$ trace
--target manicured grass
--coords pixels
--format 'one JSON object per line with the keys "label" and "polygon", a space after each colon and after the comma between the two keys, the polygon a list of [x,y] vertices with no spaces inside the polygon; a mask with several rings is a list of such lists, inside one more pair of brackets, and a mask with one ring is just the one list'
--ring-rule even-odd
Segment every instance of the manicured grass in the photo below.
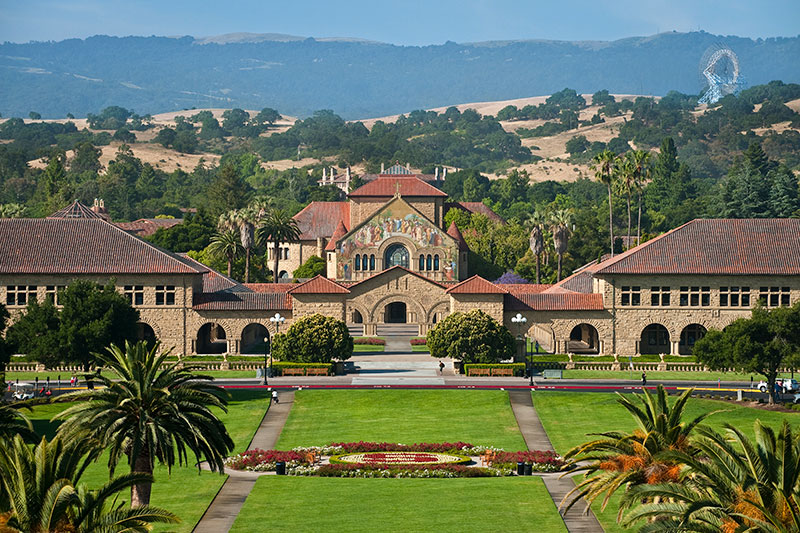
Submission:
{"label": "manicured grass", "polygon": [[[176,467],[170,473],[166,467],[156,466],[154,474],[155,480],[151,500],[152,504],[167,509],[181,517],[182,523],[175,525],[156,525],[153,531],[190,532],[207,508],[228,476],[200,471],[193,465]],[[235,453],[246,449],[265,413],[269,405],[268,394],[265,390],[232,390],[227,414],[220,413],[220,417],[223,421],[235,445]],[[50,418],[66,408],[68,404],[48,404],[35,407],[32,413],[27,413],[32,420],[35,430],[50,437],[54,434],[57,424],[49,422]],[[107,456],[105,455],[88,468],[81,480],[90,487],[98,487],[108,479]],[[130,471],[125,463],[119,463],[116,473],[124,473]]]}
{"label": "manicured grass", "polygon": [[418,352],[429,353],[429,348],[425,345],[412,345],[411,348],[412,348],[412,352]]}
{"label": "manicured grass", "polygon": [[354,344],[354,353],[365,352],[383,352],[385,349],[385,345],[364,345]]}
{"label": "manicured grass", "polygon": [[[535,391],[533,395],[534,404],[544,427],[555,449],[562,454],[574,447],[593,438],[586,434],[610,431],[630,431],[636,428],[635,420],[616,400],[617,394],[558,392]],[[705,412],[721,411],[709,416],[704,423],[717,429],[721,428],[723,424],[729,423],[742,430],[752,437],[754,423],[757,418],[769,426],[777,428],[785,419],[794,425],[800,426],[800,413],[786,413],[763,410],[722,401],[692,398],[687,404],[684,417],[689,420]],[[619,495],[612,499],[605,512],[598,512],[600,507],[599,503],[593,507],[607,533],[627,531],[616,524]]]}
{"label": "manicured grass", "polygon": [[238,533],[268,531],[346,531],[350,532],[417,531],[457,532],[468,531],[529,531],[554,532],[567,531],[540,478],[406,479],[359,479],[265,476],[259,478],[231,530]]}
{"label": "manicured grass", "polygon": [[[719,378],[723,381],[738,381],[749,382],[751,375],[755,384],[764,377],[757,374],[728,372],[707,372],[647,371],[647,377],[649,382],[661,380],[717,381]],[[628,370],[612,371],[570,370],[563,370],[563,379],[621,379],[626,380],[631,379],[641,381],[641,371],[632,371]],[[789,372],[781,377],[790,377]]]}
{"label": "manicured grass", "polygon": [[526,450],[525,444],[510,407],[507,393],[502,391],[420,390],[303,390],[296,393],[295,402],[277,445],[277,449],[289,449],[302,445],[323,445],[331,442],[354,441],[383,441],[409,444],[419,442],[463,441],[478,445],[491,445],[511,450]]}

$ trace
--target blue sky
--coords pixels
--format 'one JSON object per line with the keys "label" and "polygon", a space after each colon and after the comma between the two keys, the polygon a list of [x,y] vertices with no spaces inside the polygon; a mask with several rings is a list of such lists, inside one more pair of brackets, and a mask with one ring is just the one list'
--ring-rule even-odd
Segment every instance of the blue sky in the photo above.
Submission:
{"label": "blue sky", "polygon": [[800,0],[561,0],[557,1],[521,0],[233,0],[219,1],[185,0],[0,0],[0,40],[18,42],[80,38],[98,34],[118,35],[192,35],[197,37],[236,32],[277,33],[318,37],[353,37],[407,45],[441,44],[446,41],[467,42],[509,39],[610,40],[674,30],[683,32],[701,30],[716,34],[752,37],[796,36],[800,34]]}

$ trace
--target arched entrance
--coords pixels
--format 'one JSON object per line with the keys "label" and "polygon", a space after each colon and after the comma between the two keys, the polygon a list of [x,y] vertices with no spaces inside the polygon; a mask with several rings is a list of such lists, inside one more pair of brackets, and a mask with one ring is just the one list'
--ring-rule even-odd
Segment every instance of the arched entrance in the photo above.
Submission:
{"label": "arched entrance", "polygon": [[247,354],[261,354],[265,353],[265,338],[269,339],[269,333],[266,327],[261,324],[255,323],[247,325],[242,331],[240,349],[240,353]]}
{"label": "arched entrance", "polygon": [[224,329],[221,325],[214,323],[205,323],[198,331],[196,342],[196,353],[201,354],[219,354],[227,352],[227,346],[226,333]]}
{"label": "arched entrance", "polygon": [[358,310],[353,310],[352,315],[352,323],[359,324],[363,323],[364,322],[363,317],[360,311]]}
{"label": "arched entrance", "polygon": [[407,305],[403,302],[394,302],[386,305],[384,312],[384,323],[407,323]]}
{"label": "arched entrance", "polygon": [[692,353],[695,342],[700,339],[706,334],[707,330],[705,327],[699,324],[690,324],[683,329],[680,336],[678,351],[679,355],[691,355]]}
{"label": "arched entrance", "polygon": [[582,323],[573,328],[570,335],[567,347],[568,352],[572,353],[593,354],[599,354],[599,334],[595,327],[590,324]]}
{"label": "arched entrance", "polygon": [[670,354],[670,342],[668,330],[662,324],[649,324],[642,332],[639,345],[639,350],[640,354]]}
{"label": "arched entrance", "polygon": [[156,335],[153,329],[149,324],[141,322],[136,323],[137,331],[137,340],[146,342],[148,346],[152,347],[157,341]]}
{"label": "arched entrance", "polygon": [[401,244],[393,244],[386,249],[384,260],[384,268],[390,268],[394,266],[401,266],[405,268],[409,268],[409,253],[407,248]]}

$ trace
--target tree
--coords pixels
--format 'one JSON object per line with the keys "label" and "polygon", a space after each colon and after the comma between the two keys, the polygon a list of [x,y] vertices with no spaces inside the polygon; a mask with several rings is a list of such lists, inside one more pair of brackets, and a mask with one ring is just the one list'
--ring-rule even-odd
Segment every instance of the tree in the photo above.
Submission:
{"label": "tree", "polygon": [[633,192],[635,184],[635,168],[633,159],[629,152],[618,157],[615,162],[614,169],[617,178],[615,181],[621,193],[626,197],[627,215],[627,239],[626,243],[627,247],[631,247],[631,229],[632,225],[631,218],[631,196]]}
{"label": "tree", "polygon": [[242,109],[234,108],[223,112],[222,116],[223,120],[223,128],[228,131],[231,132],[237,131],[244,127],[246,121],[250,118],[248,113]]}
{"label": "tree", "polygon": [[282,243],[290,243],[298,241],[301,233],[296,220],[283,210],[278,208],[272,208],[263,219],[258,229],[258,234],[262,242],[272,243],[273,255],[273,282],[277,284],[279,281],[279,261],[280,257],[279,248]]}
{"label": "tree", "polygon": [[577,135],[579,136],[574,136],[566,142],[565,148],[567,152],[571,155],[576,155],[584,152],[589,146],[587,139],[584,135]]}
{"label": "tree", "polygon": [[96,354],[111,344],[122,345],[137,338],[136,324],[139,319],[139,313],[122,294],[116,291],[114,285],[110,282],[102,287],[90,281],[76,281],[63,290],[58,301],[62,306],[58,335],[60,346],[58,357],[61,361],[78,363],[82,364],[87,373],[95,363]]}
{"label": "tree", "polygon": [[132,509],[117,501],[120,492],[153,477],[146,474],[129,474],[113,478],[98,489],[92,490],[79,481],[88,464],[96,456],[87,451],[86,443],[81,441],[67,441],[57,438],[49,442],[44,438],[34,447],[28,446],[20,435],[8,445],[0,448],[0,514],[8,516],[2,531],[40,533],[63,532],[87,533],[104,531],[109,533],[137,531],[149,531],[152,522],[176,523],[180,520],[170,512],[155,507],[145,506]]}
{"label": "tree", "polygon": [[638,206],[637,227],[637,234],[636,245],[640,244],[641,232],[642,200],[645,187],[649,180],[651,170],[650,153],[642,150],[637,150],[629,152],[633,169],[633,188],[637,195]]}
{"label": "tree", "polygon": [[232,266],[237,257],[239,257],[244,250],[240,242],[239,234],[232,230],[215,233],[209,246],[209,250],[216,256],[225,258],[227,262],[227,277],[232,278]]}
{"label": "tree", "polygon": [[769,403],[774,403],[776,397],[775,386],[778,370],[800,353],[800,301],[792,307],[781,307],[770,310],[760,306],[753,309],[751,318],[741,318],[728,325],[723,331],[709,330],[706,335],[695,343],[693,352],[698,360],[714,370],[723,369],[735,369],[745,372],[754,372],[766,377],[770,394]]}
{"label": "tree", "polygon": [[562,258],[567,249],[569,239],[572,214],[571,210],[567,209],[558,209],[552,215],[551,220],[554,248],[558,258],[557,275],[557,281],[561,281],[562,265]]}
{"label": "tree", "polygon": [[637,485],[658,483],[676,480],[680,472],[680,462],[662,456],[666,452],[687,452],[691,450],[690,435],[702,420],[712,413],[705,413],[688,422],[684,420],[684,410],[693,390],[687,390],[670,406],[667,392],[660,384],[655,397],[645,388],[642,395],[632,395],[632,399],[618,393],[617,401],[632,415],[638,428],[630,433],[615,431],[598,434],[598,439],[589,441],[570,450],[565,456],[567,468],[573,472],[584,472],[585,477],[564,499],[561,504],[565,512],[584,497],[590,504],[604,494],[602,509],[604,509],[612,495],[623,486],[627,490]]}
{"label": "tree", "polygon": [[168,148],[173,145],[176,139],[177,135],[176,130],[169,127],[165,127],[160,130],[156,136],[153,141],[160,144],[166,148]]}
{"label": "tree", "polygon": [[293,273],[293,278],[305,278],[309,279],[319,275],[325,275],[326,271],[326,264],[325,260],[315,255],[312,255],[297,269]]}
{"label": "tree", "polygon": [[256,123],[260,125],[266,124],[271,126],[275,122],[282,118],[280,114],[274,109],[270,108],[263,108],[252,120]]}
{"label": "tree", "polygon": [[36,435],[29,419],[17,409],[13,406],[0,404],[0,444],[4,447],[8,447],[14,436],[18,435],[27,440],[36,440]]}
{"label": "tree", "polygon": [[62,360],[60,355],[61,341],[59,337],[60,321],[60,313],[49,298],[40,304],[36,299],[30,299],[25,311],[12,326],[10,326],[6,335],[6,341],[10,348],[16,352],[25,354],[29,359],[40,362],[49,367],[57,366]]}
{"label": "tree", "polygon": [[29,118],[33,120],[40,120],[43,118],[42,117],[40,113],[34,111],[30,111],[29,114]]}
{"label": "tree", "polygon": [[216,178],[207,190],[208,208],[212,215],[216,217],[225,212],[235,209],[239,209],[247,205],[250,193],[250,188],[242,178],[233,164],[229,162],[220,167]]}
{"label": "tree", "polygon": [[467,312],[459,312],[451,313],[430,330],[427,337],[427,345],[433,358],[444,358],[448,357],[466,363],[495,363],[513,357],[514,351],[514,341],[513,337],[507,328],[489,315],[478,309]]}
{"label": "tree", "polygon": [[343,361],[350,358],[353,352],[353,340],[344,321],[318,314],[314,314],[297,319],[289,328],[285,334],[279,334],[274,337],[272,347],[273,354],[281,361],[286,361],[308,363],[329,363],[336,360]]}
{"label": "tree", "polygon": [[81,142],[74,146],[74,156],[69,162],[69,167],[71,172],[79,174],[85,172],[98,173],[103,167],[99,160],[102,151],[89,142]]}
{"label": "tree", "polygon": [[97,379],[106,387],[93,391],[72,393],[66,397],[77,402],[54,418],[63,421],[56,434],[67,442],[78,441],[93,443],[96,451],[109,448],[109,466],[112,473],[122,457],[126,457],[132,474],[140,476],[131,487],[131,506],[135,508],[149,504],[155,460],[170,467],[188,463],[187,452],[193,453],[199,470],[201,461],[206,461],[213,472],[223,472],[225,458],[234,445],[225,427],[211,408],[227,411],[227,392],[212,383],[213,378],[192,372],[197,368],[177,362],[168,362],[169,350],[159,353],[160,344],[149,347],[144,340],[131,345],[126,340],[124,350],[112,344],[96,358],[112,376],[99,375]]}
{"label": "tree", "polygon": [[614,162],[616,157],[614,153],[606,149],[593,157],[593,163],[592,168],[595,169],[595,177],[601,182],[607,186],[608,192],[609,214],[610,250],[612,258],[614,254],[613,212],[612,195],[611,193],[614,175]]}

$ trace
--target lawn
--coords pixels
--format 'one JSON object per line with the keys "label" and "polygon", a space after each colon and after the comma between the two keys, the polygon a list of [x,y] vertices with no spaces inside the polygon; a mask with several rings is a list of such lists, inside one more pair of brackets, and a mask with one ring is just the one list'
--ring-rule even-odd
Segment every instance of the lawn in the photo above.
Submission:
{"label": "lawn", "polygon": [[369,352],[384,352],[385,348],[385,345],[374,345],[358,344],[354,344],[354,353]]}
{"label": "lawn", "polygon": [[258,480],[231,530],[238,533],[268,531],[337,531],[360,532],[387,531],[426,531],[449,532],[476,531],[533,531],[552,532],[567,531],[540,478],[404,479],[373,479],[319,478],[264,476]]}
{"label": "lawn", "polygon": [[281,450],[303,445],[323,445],[331,442],[352,441],[382,441],[406,443],[425,442],[462,441],[505,448],[509,450],[526,450],[525,444],[510,407],[507,393],[501,391],[421,390],[305,390],[296,392],[295,401],[277,446]]}
{"label": "lawn", "polygon": [[[715,381],[719,379],[723,381],[734,381],[749,382],[751,375],[756,383],[764,377],[757,374],[728,372],[706,372],[648,371],[647,378],[649,382],[663,380]],[[612,371],[572,370],[563,370],[563,379],[592,379],[641,380],[641,371],[632,371],[628,370]],[[778,377],[790,377],[789,372]]]}
{"label": "lawn", "polygon": [[[153,488],[151,504],[170,510],[181,518],[182,522],[176,525],[156,525],[153,531],[190,532],[205,511],[224,482],[227,476],[219,475],[204,471],[199,473],[197,468],[193,465],[173,468],[171,474],[166,467],[157,466],[154,473],[156,479]],[[261,390],[233,390],[228,413],[220,415],[235,444],[237,452],[245,450],[268,408],[267,393]],[[57,425],[49,422],[51,417],[66,408],[66,404],[49,404],[36,407],[29,415],[36,431],[49,437],[54,433]],[[82,479],[90,487],[98,487],[108,479],[108,471],[105,456],[88,468]],[[120,463],[117,472],[124,473],[128,471],[127,465]]]}
{"label": "lawn", "polygon": [[411,348],[412,348],[412,352],[416,352],[429,353],[429,349],[427,345],[412,345]]}
{"label": "lawn", "polygon": [[[553,445],[558,452],[563,454],[573,447],[591,439],[587,434],[614,430],[619,431],[632,431],[636,426],[632,416],[616,402],[617,394],[533,391],[533,401],[545,429]],[[766,424],[776,428],[786,418],[794,425],[800,425],[800,413],[787,413],[768,411],[721,401],[700,399],[691,399],[686,406],[685,417],[689,420],[705,412],[721,411],[708,417],[705,422],[710,426],[720,429],[724,423],[729,423],[741,429],[752,437],[754,420],[759,419]],[[619,532],[626,531],[615,523],[619,498],[615,496],[609,504],[605,512],[597,514],[606,532]],[[599,509],[598,505],[594,507],[596,514]]]}

